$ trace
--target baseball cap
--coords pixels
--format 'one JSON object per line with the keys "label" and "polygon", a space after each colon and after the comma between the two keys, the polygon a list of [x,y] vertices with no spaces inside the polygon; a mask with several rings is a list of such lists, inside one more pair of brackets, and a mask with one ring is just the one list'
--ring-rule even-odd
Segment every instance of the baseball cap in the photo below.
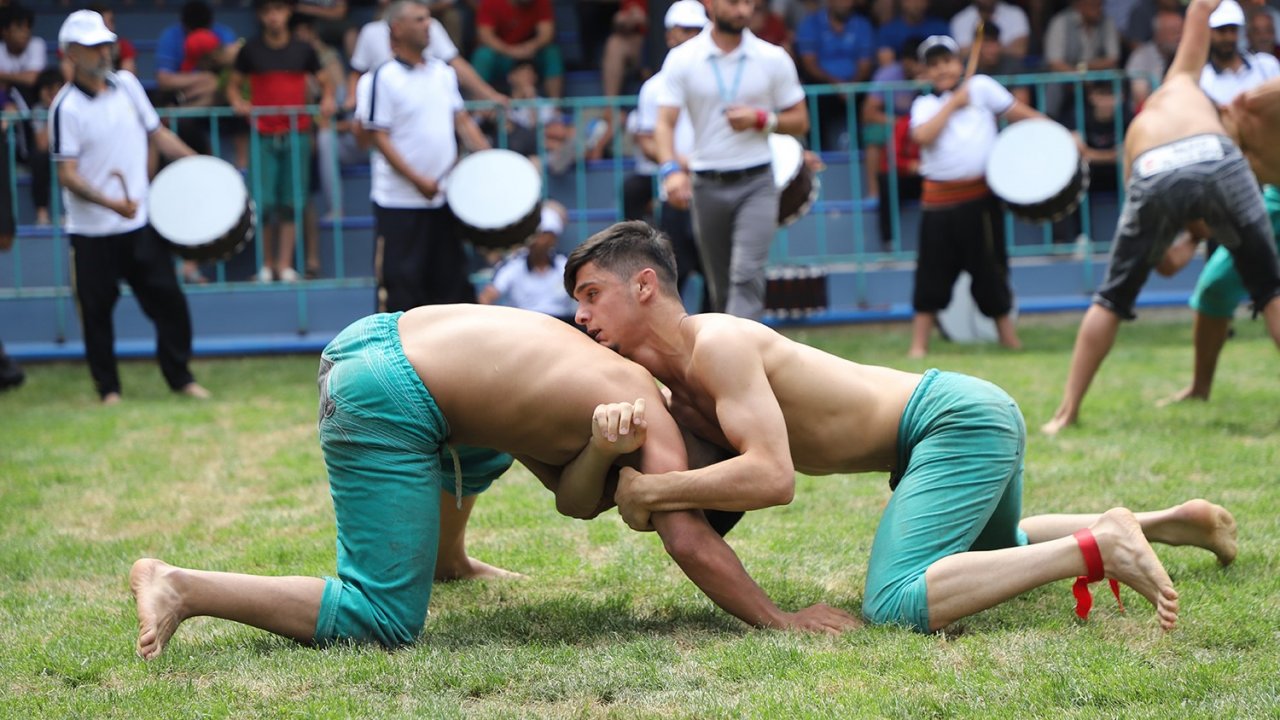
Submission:
{"label": "baseball cap", "polygon": [[116,42],[117,36],[107,28],[102,16],[97,12],[89,10],[78,10],[70,14],[63,23],[58,34],[58,43],[62,48],[71,43],[87,46],[91,46]]}
{"label": "baseball cap", "polygon": [[1245,18],[1242,8],[1236,0],[1223,0],[1217,9],[1210,15],[1209,24],[1210,28],[1219,28],[1229,26],[1245,26]]}
{"label": "baseball cap", "polygon": [[541,210],[540,225],[539,223],[538,232],[543,233],[550,233],[557,236],[561,235],[564,229],[564,221],[560,214],[555,208],[544,205]]}
{"label": "baseball cap", "polygon": [[937,54],[944,52],[954,55],[959,55],[959,48],[955,40],[948,36],[944,35],[933,35],[921,42],[917,49],[917,57],[920,62],[927,62],[928,58],[931,54]]}
{"label": "baseball cap", "polygon": [[664,18],[664,26],[668,29],[679,27],[688,28],[704,28],[709,21],[705,8],[702,3],[695,0],[677,0],[668,9]]}

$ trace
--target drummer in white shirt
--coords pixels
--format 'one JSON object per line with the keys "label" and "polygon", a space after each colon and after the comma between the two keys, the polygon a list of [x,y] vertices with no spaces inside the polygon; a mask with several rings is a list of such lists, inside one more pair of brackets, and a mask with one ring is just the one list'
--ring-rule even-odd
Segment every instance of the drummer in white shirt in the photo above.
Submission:
{"label": "drummer in white shirt", "polygon": [[[795,64],[785,50],[760,40],[747,28],[755,9],[755,0],[709,0],[711,23],[703,32],[669,52],[661,72],[666,77],[654,132],[660,176],[671,205],[692,208],[700,256],[708,282],[713,310],[758,320],[764,313],[765,266],[777,226],[779,195],[771,171],[770,132],[801,135],[809,129],[809,118]],[[690,116],[696,147],[686,169],[679,161],[675,145],[675,127],[682,113]]]}
{"label": "drummer in white shirt", "polygon": [[[702,273],[691,213],[687,207],[682,208],[674,205],[664,196],[658,222],[659,227],[671,240],[677,264],[677,284],[682,289],[687,278],[694,272]],[[654,133],[658,121],[660,96],[666,81],[666,75],[661,70],[643,84],[639,92],[636,108],[630,119],[633,123],[635,143],[646,160],[656,164],[659,156]],[[669,49],[674,49],[702,32],[709,21],[703,4],[695,0],[676,0],[665,14],[666,41]],[[687,172],[694,149],[694,132],[689,113],[681,113],[674,128],[674,142],[675,158],[681,169]]]}
{"label": "drummer in white shirt", "polygon": [[445,202],[445,178],[457,158],[456,132],[472,151],[488,149],[489,144],[464,107],[453,68],[425,53],[429,39],[429,12],[423,3],[400,0],[389,5],[387,16],[395,58],[377,67],[357,84],[356,121],[361,124],[373,147],[371,194],[375,219],[375,273],[378,282],[377,311],[396,312],[427,304],[474,302],[475,295],[467,269],[468,260],[458,231],[456,219]]}
{"label": "drummer in white shirt", "polygon": [[921,146],[920,172],[923,177],[922,212],[913,304],[914,312],[910,357],[925,357],[937,314],[950,304],[953,287],[961,271],[967,271],[972,278],[971,293],[981,313],[995,320],[1000,344],[1014,349],[1021,346],[1011,315],[1013,296],[1009,280],[1003,221],[999,203],[985,182],[985,164],[997,137],[997,117],[1012,121],[1045,116],[1021,102],[992,78],[979,74],[965,80],[956,40],[940,35],[925,39],[916,51],[934,92],[914,99],[910,120],[912,138]]}

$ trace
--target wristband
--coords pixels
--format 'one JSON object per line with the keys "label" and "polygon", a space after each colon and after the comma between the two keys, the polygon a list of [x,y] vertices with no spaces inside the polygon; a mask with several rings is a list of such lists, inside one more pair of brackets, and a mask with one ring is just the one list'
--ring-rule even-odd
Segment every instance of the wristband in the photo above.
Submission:
{"label": "wristband", "polygon": [[767,125],[769,113],[764,110],[756,110],[756,119],[755,126],[757,130],[764,131]]}
{"label": "wristband", "polygon": [[659,173],[660,179],[664,180],[673,173],[681,170],[680,164],[674,160],[669,160],[669,161],[662,163],[659,168]]}
{"label": "wristband", "polygon": [[763,125],[762,130],[763,133],[768,134],[772,133],[777,129],[778,119],[777,113],[773,112],[769,112]]}

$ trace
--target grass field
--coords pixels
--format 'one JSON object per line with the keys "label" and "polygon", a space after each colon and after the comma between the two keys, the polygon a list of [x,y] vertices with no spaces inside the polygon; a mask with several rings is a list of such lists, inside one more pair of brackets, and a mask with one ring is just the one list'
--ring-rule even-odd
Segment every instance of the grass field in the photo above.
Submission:
{"label": "grass field", "polygon": [[[7,718],[378,717],[1151,717],[1280,717],[1280,358],[1258,322],[1243,322],[1227,347],[1213,402],[1154,409],[1155,402],[1187,382],[1190,364],[1189,317],[1177,311],[1127,326],[1085,404],[1084,425],[1057,438],[1030,438],[1024,513],[1162,507],[1202,495],[1235,512],[1241,539],[1239,559],[1224,570],[1204,550],[1156,547],[1182,596],[1179,627],[1162,635],[1145,600],[1129,590],[1123,615],[1100,584],[1091,621],[1075,619],[1069,581],[1051,584],[932,636],[881,626],[834,638],[750,630],[711,606],[666,557],[655,535],[633,533],[611,512],[589,523],[556,516],[551,496],[523,470],[514,469],[479,500],[468,537],[472,555],[531,576],[516,582],[447,584],[436,588],[426,632],[418,645],[397,652],[346,646],[317,651],[229,622],[200,618],[182,625],[163,658],[147,664],[134,656],[135,618],[125,576],[133,559],[151,554],[185,566],[268,574],[331,575],[335,559],[332,512],[315,430],[315,357],[273,357],[196,362],[196,372],[217,398],[205,404],[169,395],[153,362],[124,365],[125,404],[99,408],[81,364],[31,366],[27,386],[0,398],[0,715]],[[786,609],[823,601],[859,612],[870,540],[888,491],[884,475],[800,478],[794,504],[749,514],[729,538],[756,579]],[[796,331],[795,338],[861,361],[920,370],[933,365],[992,379],[1017,398],[1032,428],[1048,417],[1059,397],[1078,317],[1023,319],[1024,353],[938,345],[928,364],[904,360],[905,327]]]}

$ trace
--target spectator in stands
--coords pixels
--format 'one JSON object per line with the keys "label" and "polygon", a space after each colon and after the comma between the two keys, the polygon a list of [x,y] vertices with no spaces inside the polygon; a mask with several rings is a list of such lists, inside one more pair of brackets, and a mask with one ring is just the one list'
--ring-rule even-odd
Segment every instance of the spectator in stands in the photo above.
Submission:
{"label": "spectator in stands", "polygon": [[[1118,185],[1117,174],[1118,148],[1124,132],[1132,118],[1131,114],[1124,111],[1111,81],[1096,81],[1085,84],[1086,109],[1083,128],[1077,128],[1073,117],[1066,126],[1071,128],[1083,156],[1089,163],[1089,194],[1113,199],[1117,197]],[[1077,239],[1082,230],[1081,215],[1084,207],[1079,207],[1071,215],[1053,224],[1053,242],[1070,242]],[[1121,115],[1117,128],[1117,114]]]}
{"label": "spectator in stands", "polygon": [[[1113,22],[1103,14],[1103,0],[1072,0],[1071,5],[1054,16],[1051,20],[1044,40],[1045,60],[1049,71],[1062,73],[1117,69],[1120,58],[1120,37]],[[1075,111],[1074,94],[1069,85],[1055,84],[1046,88],[1046,107],[1049,115],[1065,123],[1068,115]]]}
{"label": "spectator in stands", "polygon": [[[457,0],[431,0],[427,4],[433,20],[441,25],[455,45],[464,43],[464,21],[463,12]],[[470,7],[474,8],[474,0],[467,0]]]}
{"label": "spectator in stands", "polygon": [[[1002,51],[1001,37],[1002,33],[1001,29],[995,22],[989,22],[984,27],[982,44],[979,49],[976,72],[991,76],[1015,75],[1025,71],[1022,62],[1014,59]],[[1031,90],[1028,86],[1007,87],[1017,99],[1025,104],[1031,104]]]}
{"label": "spectator in stands", "polygon": [[[305,210],[296,203],[306,201],[310,189],[311,118],[304,114],[263,114],[255,118],[259,136],[258,155],[253,159],[262,194],[257,200],[264,218],[263,265],[256,276],[259,281],[295,282],[301,278],[294,266],[295,212]],[[311,46],[292,36],[289,29],[291,3],[287,0],[255,0],[255,9],[261,28],[260,34],[247,42],[237,55],[227,90],[228,101],[237,114],[248,117],[254,106],[305,107],[308,76],[315,76],[321,88],[320,112],[330,118],[334,111],[334,88],[326,75],[322,74],[319,58]],[[249,87],[249,100],[243,96],[246,79]]]}
{"label": "spectator in stands", "polygon": [[[425,52],[427,57],[439,59],[454,69],[461,90],[473,98],[504,103],[509,99],[496,90],[477,73],[473,67],[460,53],[446,28],[433,15],[430,19],[429,40]],[[393,58],[390,37],[390,30],[386,21],[381,16],[361,27],[350,61],[351,71],[348,77],[347,89],[344,107],[348,112],[354,108],[356,100],[355,86],[359,77]],[[380,0],[381,14],[385,13],[390,0]]]}
{"label": "spectator in stands", "polygon": [[1227,105],[1243,90],[1254,87],[1267,80],[1280,76],[1280,61],[1273,55],[1240,52],[1240,34],[1245,22],[1243,8],[1234,0],[1223,0],[1209,17],[1210,35],[1209,62],[1205,64],[1200,77],[1200,85],[1207,95],[1218,105]]}
{"label": "spectator in stands", "polygon": [[808,16],[821,10],[822,6],[821,0],[760,0],[768,3],[771,14],[779,16],[788,28],[797,28]]}
{"label": "spectator in stands", "polygon": [[47,49],[43,39],[32,35],[34,11],[19,4],[12,4],[0,9],[0,64],[0,86],[7,90],[17,90],[22,96],[28,107],[36,101],[35,88],[37,76],[47,65]]}
{"label": "spectator in stands", "polygon": [[1030,30],[1027,13],[1017,6],[1000,0],[974,0],[972,4],[963,9],[950,20],[950,35],[957,41],[961,55],[967,56],[969,49],[973,43],[977,27],[980,20],[988,24],[993,23],[1000,28],[1001,44],[1002,53],[1020,63],[1024,60],[1028,51]]}
{"label": "spectator in stands", "polygon": [[[860,82],[870,78],[874,63],[876,47],[874,29],[866,18],[854,13],[854,0],[828,0],[826,9],[808,16],[797,29],[796,45],[801,73],[810,82],[825,84]],[[818,110],[823,150],[847,149],[852,143],[847,135],[847,96],[843,93],[819,95]]]}
{"label": "spectator in stands", "polygon": [[518,61],[532,61],[545,84],[545,95],[554,98],[563,97],[564,71],[561,54],[555,42],[555,26],[551,0],[479,0],[476,19],[478,47],[471,58],[476,70],[489,84],[504,77]]}
{"label": "spectator in stands", "polygon": [[[929,5],[928,0],[901,0],[899,12],[888,22],[880,26],[876,32],[877,44],[880,50],[880,59],[876,65],[883,67],[891,63],[895,63],[908,55],[899,55],[909,41],[914,41],[914,46],[927,37],[935,35],[946,35],[950,33],[950,28],[947,22],[928,13]],[[914,51],[910,56],[910,63],[915,63]]]}
{"label": "spectator in stands", "polygon": [[[922,192],[922,178],[920,174],[920,147],[911,136],[909,113],[896,117],[893,128],[893,152],[881,153],[877,184],[881,201],[877,208],[877,217],[883,251],[894,250],[892,217],[895,213],[901,218],[901,204],[906,201],[920,200]],[[894,158],[898,207],[890,203],[890,181],[889,164],[890,154]]]}
{"label": "spectator in stands", "polygon": [[1270,8],[1251,6],[1247,14],[1248,29],[1247,34],[1249,52],[1256,54],[1269,54],[1275,57],[1280,46],[1277,42],[1276,25],[1275,20]]}
{"label": "spectator in stands", "polygon": [[[614,97],[621,94],[628,73],[640,69],[647,32],[648,13],[646,0],[623,0],[613,18],[604,47],[601,65],[602,88],[605,96]],[[580,5],[591,4],[584,2]]]}
{"label": "spectator in stands", "polygon": [[[189,0],[181,7],[180,22],[165,29],[157,40],[155,55],[157,85],[160,90],[174,95],[180,107],[202,107],[221,104],[219,71],[229,68],[239,49],[239,39],[235,31],[226,25],[214,22],[213,11],[204,0]],[[207,65],[210,69],[185,71],[181,69],[186,53],[186,42],[188,34],[201,29],[210,31],[218,38],[220,50]]]}
{"label": "spectator in stands", "polygon": [[794,54],[794,35],[790,27],[781,15],[771,9],[767,0],[757,0],[756,5],[749,28],[753,34],[766,42],[782,47],[790,54]]}
{"label": "spectator in stands", "polygon": [[[898,200],[903,200],[904,194],[919,198],[918,145],[907,143],[915,148],[915,161],[910,160],[910,148],[905,148],[897,126],[901,125],[900,120],[908,120],[911,106],[918,93],[915,89],[892,92],[894,120],[890,122],[883,93],[868,93],[862,104],[864,188],[868,198],[875,198],[880,221],[882,243],[886,248],[891,244],[892,234],[889,213],[898,209],[888,207],[888,167],[885,148],[891,133],[894,137],[898,158],[898,171],[907,182],[914,176],[914,193],[905,185],[899,188]],[[872,82],[898,82],[917,79],[919,72],[917,52],[920,41],[916,39],[907,39],[887,63],[881,64],[872,76]],[[916,165],[909,173],[903,173],[903,161]]]}
{"label": "spectator in stands", "polygon": [[[1131,53],[1142,44],[1153,40],[1154,36],[1155,19],[1158,14],[1165,12],[1172,12],[1177,14],[1181,17],[1186,9],[1181,0],[1144,0],[1133,7],[1127,22],[1123,24],[1122,36],[1125,47]],[[1117,22],[1118,26],[1122,24]]]}
{"label": "spectator in stands", "polygon": [[[32,175],[32,195],[37,225],[49,225],[50,221],[51,177],[50,168],[48,118],[33,117],[31,124],[33,144],[29,162]],[[47,68],[39,74],[36,82],[37,102],[31,108],[34,113],[42,111],[47,112],[65,81],[61,69]],[[0,158],[0,162],[8,163],[6,158]]]}
{"label": "spectator in stands", "polygon": [[560,203],[550,200],[543,203],[539,227],[523,248],[516,250],[497,265],[490,283],[479,293],[478,302],[482,304],[502,304],[551,315],[572,325],[576,304],[564,291],[563,276],[568,257],[557,251],[557,245],[566,225],[567,213]]}
{"label": "spectator in stands", "polygon": [[1131,106],[1135,114],[1139,111],[1154,87],[1164,76],[1173,58],[1182,34],[1183,18],[1181,13],[1170,10],[1160,10],[1152,22],[1152,39],[1141,44],[1130,55],[1125,69],[1130,79]]}
{"label": "spectator in stands", "polygon": [[[542,149],[547,159],[548,169],[552,174],[564,174],[574,161],[574,127],[565,123],[560,113],[549,102],[506,109],[504,114],[508,125],[508,149],[526,155],[536,164],[542,161],[538,145],[538,133],[540,127],[542,132]],[[512,68],[507,79],[513,100],[536,101],[541,99],[537,92],[538,78],[535,67],[532,62],[520,62]],[[497,138],[496,130],[491,137],[491,142]]]}
{"label": "spectator in stands", "polygon": [[315,33],[327,47],[340,48],[349,53],[354,46],[356,31],[347,21],[349,7],[348,0],[297,0],[293,11],[296,16],[309,18]]}

